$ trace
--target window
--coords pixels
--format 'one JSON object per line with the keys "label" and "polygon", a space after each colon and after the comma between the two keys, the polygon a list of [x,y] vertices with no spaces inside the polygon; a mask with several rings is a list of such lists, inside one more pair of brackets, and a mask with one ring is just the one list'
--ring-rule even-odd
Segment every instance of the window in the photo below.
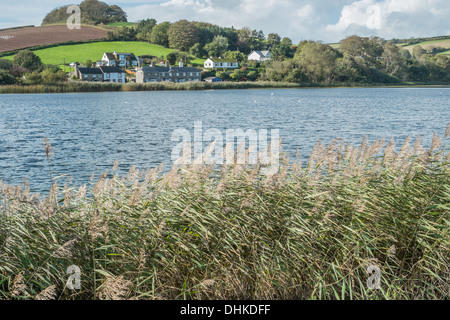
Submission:
{"label": "window", "polygon": [[106,73],[106,78],[110,78],[110,74],[108,73]]}
{"label": "window", "polygon": [[122,78],[122,73],[119,73],[118,76],[120,78]]}
{"label": "window", "polygon": [[172,77],[172,73],[169,73],[169,76]]}

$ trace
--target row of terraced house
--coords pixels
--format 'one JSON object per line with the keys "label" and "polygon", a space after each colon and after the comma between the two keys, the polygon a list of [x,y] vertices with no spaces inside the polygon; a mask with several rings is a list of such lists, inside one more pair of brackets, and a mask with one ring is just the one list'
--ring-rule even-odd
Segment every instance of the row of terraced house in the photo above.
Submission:
{"label": "row of terraced house", "polygon": [[[188,82],[192,81],[196,82],[201,81],[201,70],[193,67],[184,67],[183,60],[179,62],[178,66],[170,66],[168,62],[157,66],[153,61],[149,67],[141,67],[142,63],[141,59],[132,53],[120,53],[115,52],[111,53],[104,53],[102,60],[96,62],[96,67],[83,67],[75,66],[75,76],[82,81],[89,81],[108,82],[123,83],[127,82],[125,69],[129,69],[136,68],[136,83],[161,82]],[[233,60],[209,58],[204,63],[204,69],[235,69],[239,68],[239,63]],[[261,52],[255,51],[248,56],[249,60],[266,61],[271,59],[270,52],[266,51]]]}
{"label": "row of terraced house", "polygon": [[177,67],[171,67],[168,62],[161,65],[156,66],[154,62],[148,67],[141,67],[142,60],[131,53],[104,53],[102,60],[96,62],[96,67],[80,67],[75,64],[75,77],[83,81],[108,82],[123,83],[127,82],[125,69],[129,69],[136,68],[136,83],[161,82],[176,82],[201,81],[201,70],[193,67],[184,67],[182,60]]}

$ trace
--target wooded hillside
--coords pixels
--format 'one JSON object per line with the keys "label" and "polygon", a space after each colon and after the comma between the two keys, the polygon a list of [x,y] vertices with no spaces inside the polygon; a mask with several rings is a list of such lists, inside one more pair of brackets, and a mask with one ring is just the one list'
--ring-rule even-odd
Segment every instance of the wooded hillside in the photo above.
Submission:
{"label": "wooded hillside", "polygon": [[[104,24],[118,22],[127,22],[127,15],[119,6],[115,5],[109,5],[103,2],[96,0],[84,0],[80,5],[81,13],[81,22],[84,24],[91,24],[95,25],[100,24]],[[49,24],[62,23],[66,23],[66,22],[70,15],[67,11],[68,6],[62,6],[64,7],[57,8],[50,12],[44,19],[42,23],[44,25]]]}

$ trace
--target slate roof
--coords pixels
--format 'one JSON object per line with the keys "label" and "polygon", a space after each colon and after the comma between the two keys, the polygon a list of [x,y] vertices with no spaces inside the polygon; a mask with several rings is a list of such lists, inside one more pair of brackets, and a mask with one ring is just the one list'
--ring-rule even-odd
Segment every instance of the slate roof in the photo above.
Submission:
{"label": "slate roof", "polygon": [[256,50],[252,51],[254,52],[261,56],[262,57],[267,57],[270,52],[271,51],[261,51]]}
{"label": "slate roof", "polygon": [[109,53],[107,52],[105,53],[108,59],[111,60],[115,60],[116,59],[113,53]]}
{"label": "slate roof", "polygon": [[160,73],[164,72],[166,73],[170,72],[187,73],[202,72],[199,69],[191,67],[164,67],[157,66],[153,67],[145,67],[141,69],[146,73],[149,72],[156,72]]}
{"label": "slate roof", "polygon": [[104,73],[124,73],[126,72],[117,67],[111,66],[102,66],[97,69],[99,69]]}
{"label": "slate roof", "polygon": [[93,74],[103,74],[102,71],[98,68],[91,68],[85,67],[82,67],[78,68],[79,73],[84,75]]}

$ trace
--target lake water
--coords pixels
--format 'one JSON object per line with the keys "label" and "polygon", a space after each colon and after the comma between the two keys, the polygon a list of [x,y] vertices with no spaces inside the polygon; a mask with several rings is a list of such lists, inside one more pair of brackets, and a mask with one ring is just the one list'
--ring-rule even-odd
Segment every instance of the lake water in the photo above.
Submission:
{"label": "lake water", "polygon": [[429,145],[434,131],[442,136],[450,119],[450,88],[356,88],[352,89],[293,89],[139,92],[20,95],[0,95],[0,179],[9,184],[21,184],[25,176],[34,191],[44,192],[49,186],[49,172],[43,144],[44,136],[48,138],[54,149],[54,156],[51,160],[52,170],[58,173],[71,175],[75,185],[89,183],[90,174],[95,173],[97,177],[105,171],[111,169],[115,160],[120,161],[120,172],[124,173],[134,164],[141,170],[164,163],[166,167],[171,167],[171,151],[177,143],[170,141],[174,130],[184,128],[193,132],[194,121],[202,121],[204,130],[216,128],[225,133],[225,129],[279,129],[283,140],[284,150],[293,156],[298,147],[302,156],[307,156],[320,137],[326,144],[337,137],[357,145],[365,135],[372,141],[380,137],[393,138],[400,143],[408,136],[422,135],[424,145]]}

